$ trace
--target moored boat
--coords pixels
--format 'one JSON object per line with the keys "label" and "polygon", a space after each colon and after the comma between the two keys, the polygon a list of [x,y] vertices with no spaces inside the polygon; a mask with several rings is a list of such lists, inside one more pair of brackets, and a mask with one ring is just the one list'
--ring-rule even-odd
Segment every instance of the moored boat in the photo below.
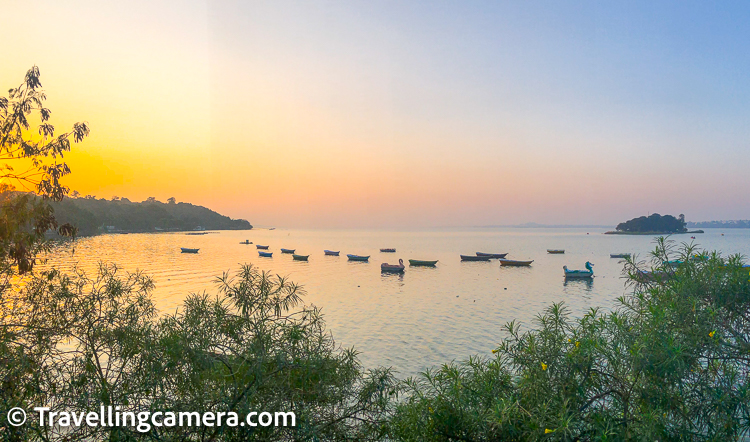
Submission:
{"label": "moored boat", "polygon": [[294,254],[295,250],[296,249],[288,249],[282,248],[280,249],[282,254]]}
{"label": "moored boat", "polygon": [[308,261],[309,255],[303,255],[293,254],[293,258],[294,260],[303,261]]}
{"label": "moored boat", "polygon": [[547,253],[550,254],[564,254],[566,250],[562,249],[547,249]]}
{"label": "moored boat", "polygon": [[250,240],[246,240],[242,242],[239,243],[241,244],[250,245],[248,244],[253,244],[253,242],[248,241]]}
{"label": "moored boat", "polygon": [[522,260],[500,259],[501,266],[530,266],[533,261],[533,260],[524,261]]}
{"label": "moored boat", "polygon": [[567,266],[563,266],[565,278],[593,278],[594,274],[592,266],[594,265],[587,261],[585,265],[586,270],[568,270]]}
{"label": "moored boat", "polygon": [[402,259],[399,259],[399,265],[384,263],[381,264],[381,272],[394,273],[403,273],[405,269],[405,267]]}
{"label": "moored boat", "polygon": [[387,253],[395,253],[396,251],[396,249],[394,248],[382,248],[381,247],[380,252]]}
{"label": "moored boat", "polygon": [[621,258],[626,259],[624,258],[628,258],[632,255],[629,253],[618,253],[616,254],[610,254],[610,258]]}
{"label": "moored boat", "polygon": [[324,254],[330,256],[339,256],[340,251],[336,251],[324,250]]}
{"label": "moored boat", "polygon": [[508,253],[492,253],[476,252],[476,256],[483,257],[488,257],[491,259],[503,259],[506,257]]}
{"label": "moored boat", "polygon": [[363,256],[359,255],[347,254],[348,259],[351,261],[368,261],[370,256]]}
{"label": "moored boat", "polygon": [[272,257],[272,252],[266,252],[260,251],[258,252],[260,257]]}
{"label": "moored boat", "polygon": [[256,248],[260,250],[266,250],[270,247],[267,245],[256,245]]}
{"label": "moored boat", "polygon": [[437,264],[438,260],[431,261],[427,260],[421,260],[409,259],[409,262],[410,266],[426,266],[433,267]]}
{"label": "moored boat", "polygon": [[181,248],[181,253],[190,253],[197,254],[199,250],[200,249],[194,248]]}
{"label": "moored boat", "polygon": [[461,259],[461,261],[489,261],[493,257],[489,256],[480,256],[464,255],[460,255]]}

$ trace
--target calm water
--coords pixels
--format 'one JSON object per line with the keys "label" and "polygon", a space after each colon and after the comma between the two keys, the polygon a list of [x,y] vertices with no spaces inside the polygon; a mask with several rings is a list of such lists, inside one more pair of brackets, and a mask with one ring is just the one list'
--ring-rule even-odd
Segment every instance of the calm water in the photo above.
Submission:
{"label": "calm water", "polygon": [[[652,237],[603,235],[595,229],[498,229],[416,231],[286,230],[225,231],[199,236],[180,234],[148,234],[106,235],[79,239],[58,249],[52,261],[67,266],[78,263],[84,268],[93,270],[98,261],[113,262],[128,270],[145,270],[156,282],[154,297],[160,311],[174,311],[189,292],[215,291],[214,278],[226,270],[236,270],[241,263],[251,263],[261,269],[289,276],[293,281],[303,284],[307,291],[306,301],[322,308],[331,332],[341,346],[358,348],[365,366],[385,365],[394,367],[401,376],[412,375],[429,367],[476,354],[488,354],[502,338],[501,326],[514,318],[528,325],[542,309],[554,302],[564,301],[576,316],[594,306],[609,308],[625,291],[621,261],[609,258],[609,253],[638,253],[643,259],[654,247]],[[750,255],[750,232],[742,229],[709,230],[695,240],[703,248]],[[460,262],[459,254],[473,254],[477,251],[500,253],[509,252],[509,258],[535,259],[531,268],[500,267],[498,262]],[[381,262],[397,263],[399,259],[440,260],[436,268],[407,268],[404,276],[380,274]],[[564,282],[562,266],[581,269],[587,260],[595,264],[595,278],[591,281]],[[238,244],[247,238],[256,244],[269,245],[274,258],[260,258],[254,245]],[[309,262],[293,261],[292,256],[279,254],[282,247],[296,249],[299,254],[310,254]],[[348,262],[346,253],[371,255],[370,263]],[[200,248],[199,254],[181,254],[180,247]],[[341,250],[341,257],[324,256],[323,249]],[[547,248],[566,249],[564,255],[548,255]],[[380,253],[379,248],[396,247],[397,253]],[[690,241],[690,235],[679,235],[677,241]]]}

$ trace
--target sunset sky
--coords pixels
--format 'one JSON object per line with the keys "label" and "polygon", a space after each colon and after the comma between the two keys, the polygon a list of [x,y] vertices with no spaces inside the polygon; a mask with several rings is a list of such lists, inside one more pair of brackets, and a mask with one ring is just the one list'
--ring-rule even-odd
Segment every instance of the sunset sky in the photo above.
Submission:
{"label": "sunset sky", "polygon": [[5,0],[2,5],[3,40],[0,86],[5,90],[20,83],[28,67],[39,66],[57,130],[67,129],[74,121],[88,121],[92,135],[67,157],[74,172],[67,183],[79,192],[109,198],[116,195],[140,202],[151,195],[162,201],[173,196],[261,226],[318,227],[403,227],[468,226],[533,222],[552,224],[611,224],[648,213],[685,214],[688,220],[749,219],[750,210],[750,2],[586,2],[230,1],[147,0],[130,2]]}

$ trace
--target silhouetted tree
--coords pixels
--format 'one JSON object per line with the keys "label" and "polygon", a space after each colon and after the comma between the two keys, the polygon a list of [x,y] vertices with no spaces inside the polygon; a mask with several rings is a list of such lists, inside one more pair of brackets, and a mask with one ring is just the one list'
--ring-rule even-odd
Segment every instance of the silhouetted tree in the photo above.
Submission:
{"label": "silhouetted tree", "polygon": [[[64,153],[71,150],[71,141],[79,143],[90,133],[86,123],[75,123],[70,132],[55,135],[55,128],[50,122],[51,111],[43,105],[46,97],[41,88],[39,67],[34,66],[27,73],[20,86],[9,89],[7,97],[0,97],[0,159],[3,163],[0,174],[0,181],[7,183],[0,195],[0,214],[4,222],[0,234],[0,258],[5,270],[17,271],[22,274],[31,270],[35,262],[35,257],[46,245],[44,234],[49,230],[56,230],[60,235],[71,236],[75,234],[75,228],[70,225],[59,225],[49,202],[62,200],[69,191],[59,180],[70,172],[68,165],[62,161]],[[38,118],[39,124],[32,128],[32,121]],[[35,133],[41,137],[35,140]]]}

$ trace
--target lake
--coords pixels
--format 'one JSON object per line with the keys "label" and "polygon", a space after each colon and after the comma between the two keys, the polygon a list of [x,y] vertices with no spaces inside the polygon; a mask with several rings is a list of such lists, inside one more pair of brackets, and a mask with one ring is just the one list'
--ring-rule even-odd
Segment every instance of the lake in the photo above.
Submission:
{"label": "lake", "polygon": [[[224,231],[199,236],[180,233],[105,235],[77,239],[56,248],[49,262],[64,270],[77,263],[92,273],[98,261],[115,263],[126,270],[143,270],[154,278],[156,285],[153,296],[161,312],[173,312],[187,294],[206,291],[216,293],[214,279],[223,272],[237,270],[242,263],[251,263],[259,269],[285,275],[306,288],[305,302],[320,307],[338,345],[358,348],[364,366],[392,366],[402,378],[433,366],[477,354],[487,356],[503,337],[502,324],[515,319],[530,327],[535,316],[551,303],[563,301],[576,316],[593,307],[611,308],[626,290],[621,260],[609,258],[610,253],[636,253],[643,260],[654,247],[652,236],[602,235],[605,229],[581,228],[489,228],[398,231],[374,230],[278,230]],[[695,242],[705,249],[750,255],[750,231],[743,229],[707,229],[705,234],[697,234]],[[508,258],[534,260],[531,267],[501,267],[498,262],[460,262],[459,254],[472,255],[476,252],[509,253]],[[581,270],[587,260],[594,264],[594,281],[564,281],[562,265]],[[380,274],[381,262],[397,263],[401,257],[408,265],[403,275]],[[273,258],[259,258],[255,245],[239,244],[246,239],[271,247]],[[440,260],[435,268],[409,267],[407,259]],[[296,249],[297,253],[310,255],[309,262],[293,261],[291,254],[280,254],[280,248]],[[346,254],[372,255],[369,263],[347,261]],[[200,248],[199,254],[182,254],[179,247]],[[341,250],[341,257],[324,256],[323,249]],[[566,249],[565,255],[547,254],[546,249]],[[691,241],[690,235],[677,235],[676,242]],[[396,248],[397,253],[380,253],[379,248]]]}

